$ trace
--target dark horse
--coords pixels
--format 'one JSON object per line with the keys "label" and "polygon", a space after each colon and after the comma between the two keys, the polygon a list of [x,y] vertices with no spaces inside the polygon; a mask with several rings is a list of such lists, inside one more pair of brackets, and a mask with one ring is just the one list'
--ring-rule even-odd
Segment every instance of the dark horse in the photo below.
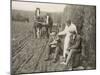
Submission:
{"label": "dark horse", "polygon": [[[48,17],[44,17],[40,16],[40,17],[35,18],[34,23],[34,27],[33,25],[34,29],[34,34],[35,38],[45,37],[49,38],[49,34],[51,33],[52,29],[53,22],[51,17],[46,18]],[[48,24],[47,22],[48,20]]]}
{"label": "dark horse", "polygon": [[39,38],[45,34],[46,34],[47,38],[49,38],[49,35],[52,29],[53,21],[51,17],[49,16],[51,15],[47,13],[46,17],[44,17],[40,16],[40,8],[36,8],[34,20],[34,27],[33,25],[34,29],[34,34],[35,38]]}

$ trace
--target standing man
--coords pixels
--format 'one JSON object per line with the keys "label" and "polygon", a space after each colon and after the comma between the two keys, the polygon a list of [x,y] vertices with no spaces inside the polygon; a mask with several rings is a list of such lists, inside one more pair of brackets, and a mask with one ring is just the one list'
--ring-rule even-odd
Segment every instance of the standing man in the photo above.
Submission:
{"label": "standing man", "polygon": [[40,17],[40,8],[36,8],[35,12],[34,21],[34,27],[33,25],[34,29],[34,34],[35,38],[39,38],[40,37],[40,33],[41,31],[40,30],[41,26],[38,22],[41,20]]}
{"label": "standing man", "polygon": [[49,13],[47,13],[46,16],[46,22],[47,28],[46,26],[47,32],[47,37],[49,37],[49,35],[52,31],[53,21]]}
{"label": "standing man", "polygon": [[35,13],[35,15],[37,18],[40,17],[40,8],[36,8]]}
{"label": "standing man", "polygon": [[64,62],[61,63],[65,63],[66,55],[68,55],[69,51],[68,50],[70,43],[70,39],[71,33],[69,32],[76,32],[77,34],[77,31],[76,26],[70,21],[72,20],[67,20],[65,25],[66,25],[64,30],[63,31],[58,33],[59,37],[61,35],[65,35],[64,43],[64,47],[63,54]]}

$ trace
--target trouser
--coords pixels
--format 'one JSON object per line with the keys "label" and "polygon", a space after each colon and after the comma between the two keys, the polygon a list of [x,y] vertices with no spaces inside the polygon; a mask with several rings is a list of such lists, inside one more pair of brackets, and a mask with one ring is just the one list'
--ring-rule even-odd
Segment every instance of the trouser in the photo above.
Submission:
{"label": "trouser", "polygon": [[50,28],[46,27],[46,35],[48,39],[49,37],[49,29]]}
{"label": "trouser", "polygon": [[49,29],[49,33],[53,32],[52,31],[52,26],[50,26]]}
{"label": "trouser", "polygon": [[41,34],[40,28],[37,28],[37,38],[40,38],[40,32]]}
{"label": "trouser", "polygon": [[65,59],[67,54],[68,56],[69,51],[68,50],[70,43],[70,35],[67,34],[64,41],[64,48],[63,52],[63,56]]}
{"label": "trouser", "polygon": [[80,49],[71,49],[68,54],[66,61],[66,65],[68,65],[69,62],[72,58],[72,67],[78,66],[80,62]]}
{"label": "trouser", "polygon": [[49,38],[49,35],[52,31],[52,26],[49,26],[49,24],[46,28],[47,33],[46,31],[47,38]]}
{"label": "trouser", "polygon": [[33,30],[34,38],[37,38],[37,32],[36,34],[37,31],[35,26],[34,25]]}
{"label": "trouser", "polygon": [[59,46],[54,47],[48,46],[47,51],[47,58],[50,58],[50,54],[53,52],[55,52],[54,55],[54,59],[58,59],[57,58],[61,50],[61,47]]}
{"label": "trouser", "polygon": [[42,38],[46,38],[46,35],[47,31],[46,30],[46,26],[43,26],[41,30],[41,34]]}

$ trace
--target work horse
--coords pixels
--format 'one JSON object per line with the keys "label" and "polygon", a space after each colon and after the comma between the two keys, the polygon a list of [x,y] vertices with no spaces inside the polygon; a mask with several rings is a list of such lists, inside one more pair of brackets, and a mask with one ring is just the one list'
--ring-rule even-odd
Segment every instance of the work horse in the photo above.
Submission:
{"label": "work horse", "polygon": [[35,38],[39,38],[45,36],[48,38],[49,38],[49,35],[52,30],[53,21],[49,14],[48,14],[45,16],[40,16],[40,9],[38,8],[36,8],[34,20],[34,34]]}

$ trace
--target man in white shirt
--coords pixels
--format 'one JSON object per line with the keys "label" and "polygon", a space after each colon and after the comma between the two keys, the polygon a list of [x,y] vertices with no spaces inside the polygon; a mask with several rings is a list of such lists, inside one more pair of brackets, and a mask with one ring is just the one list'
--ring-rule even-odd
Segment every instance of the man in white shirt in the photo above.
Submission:
{"label": "man in white shirt", "polygon": [[[65,35],[64,44],[63,57],[65,60],[66,58],[66,54],[67,56],[69,52],[68,49],[70,44],[70,40],[71,32],[76,32],[77,34],[77,31],[76,26],[70,21],[72,20],[67,20],[66,25],[64,30],[58,33],[59,37],[61,35]],[[73,38],[74,38],[74,37],[73,36]],[[65,62],[65,61],[64,60],[64,62]]]}

